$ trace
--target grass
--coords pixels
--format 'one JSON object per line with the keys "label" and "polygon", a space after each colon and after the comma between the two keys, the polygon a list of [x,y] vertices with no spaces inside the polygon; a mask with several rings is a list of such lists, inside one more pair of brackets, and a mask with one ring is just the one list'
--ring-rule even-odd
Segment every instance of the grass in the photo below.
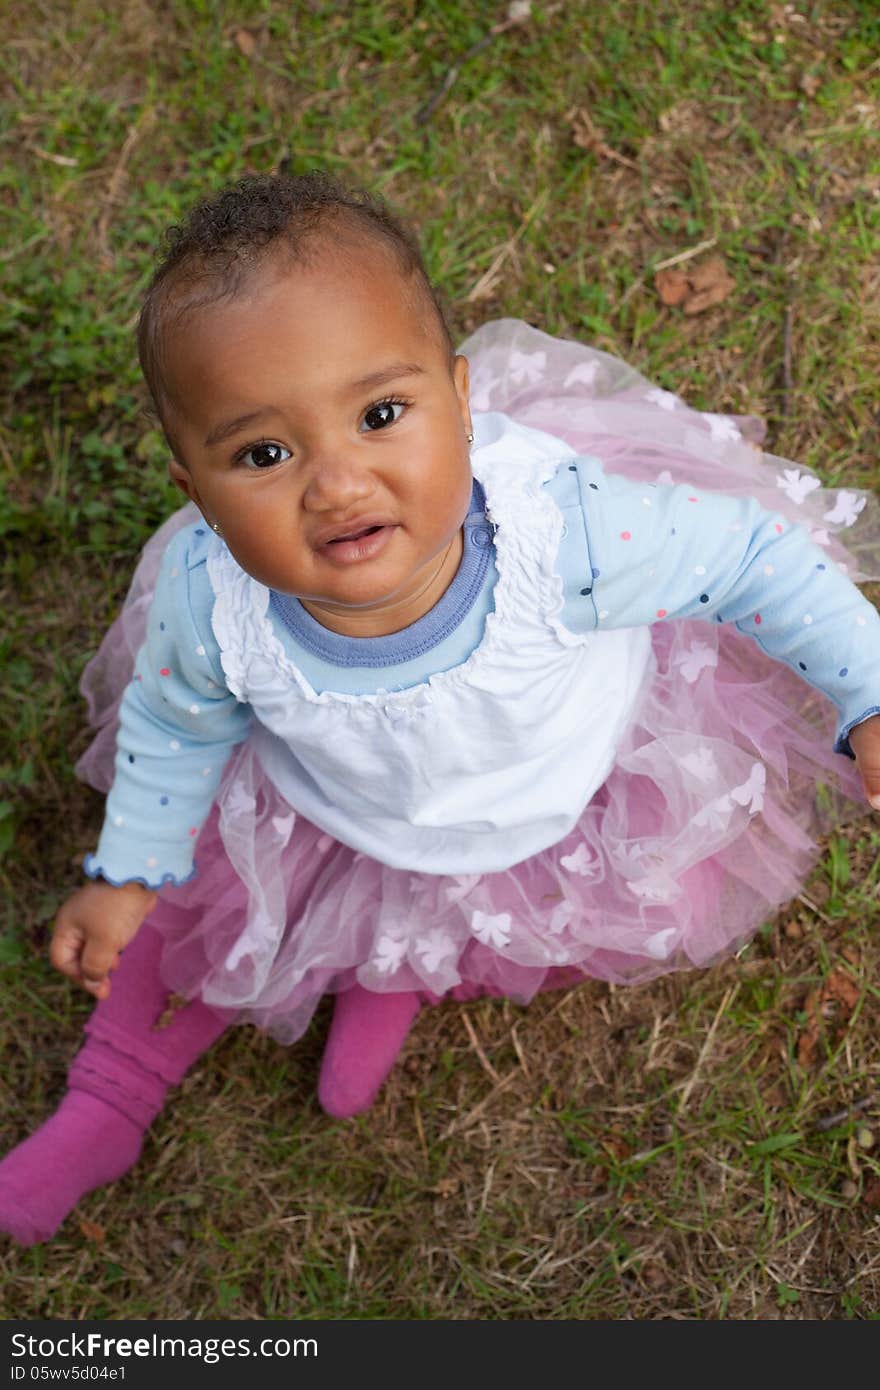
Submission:
{"label": "grass", "polygon": [[[85,744],[77,677],[121,599],[140,543],[177,502],[164,477],[164,447],[143,410],[131,325],[161,229],[198,195],[250,170],[322,165],[374,186],[416,222],[461,338],[488,317],[510,314],[613,351],[699,407],[764,415],[773,452],[805,461],[832,484],[877,486],[878,12],[874,3],[624,0],[616,6],[533,4],[530,18],[462,61],[506,7],[439,0],[280,3],[12,0],[1,19],[3,270],[0,462],[4,788],[0,791],[2,1147],[28,1134],[56,1099],[90,1005],[48,969],[44,928],[73,885],[100,820],[100,800],[73,780],[71,762]],[[330,1122],[313,1098],[327,1009],[290,1053],[247,1028],[228,1035],[196,1069],[151,1133],[135,1173],[86,1201],[49,1246],[0,1249],[0,1314],[8,1317],[331,1318],[870,1318],[880,1315],[877,875],[880,837],[866,814],[832,827],[805,893],[739,957],[710,971],[627,990],[595,984],[521,1008],[501,1001],[444,1007],[422,1017],[378,1106],[358,1122]],[[652,288],[655,264],[712,238],[738,285],[726,303],[694,319],[663,307]],[[849,972],[859,997],[850,1011],[828,992],[834,970]],[[418,119],[456,61],[459,76],[428,121]],[[782,379],[785,314],[791,313],[792,381]],[[809,1028],[817,1029],[811,1061],[798,1058]],[[593,143],[575,143],[586,112]]]}

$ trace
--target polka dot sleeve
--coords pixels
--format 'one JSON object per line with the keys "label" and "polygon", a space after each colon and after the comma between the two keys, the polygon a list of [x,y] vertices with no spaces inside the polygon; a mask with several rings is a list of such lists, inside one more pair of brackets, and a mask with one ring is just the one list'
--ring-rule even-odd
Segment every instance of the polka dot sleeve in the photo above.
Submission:
{"label": "polka dot sleeve", "polygon": [[211,593],[204,560],[204,527],[189,527],[172,539],[165,556],[149,618],[147,638],[136,660],[134,676],[122,700],[115,773],[98,848],[85,862],[86,875],[116,884],[135,880],[151,887],[181,883],[193,875],[194,849],[232,749],[248,735],[250,708],[237,702],[224,684],[219,654],[210,626]]}
{"label": "polka dot sleeve", "polygon": [[730,623],[836,703],[839,714],[836,749],[852,757],[847,735],[858,722],[880,711],[880,618],[874,608],[803,528],[764,510],[753,499],[728,497],[680,486],[644,485],[604,473],[597,460],[581,459],[567,466],[577,481],[582,528],[568,524],[559,559],[567,593],[563,618],[575,631],[645,625],[685,618]]}

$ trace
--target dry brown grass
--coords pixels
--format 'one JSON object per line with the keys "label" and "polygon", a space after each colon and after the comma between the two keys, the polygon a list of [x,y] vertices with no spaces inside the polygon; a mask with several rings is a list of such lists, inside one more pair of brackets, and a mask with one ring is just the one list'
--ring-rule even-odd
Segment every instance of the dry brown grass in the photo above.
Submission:
{"label": "dry brown grass", "polygon": [[[450,61],[482,32],[486,7],[374,3],[349,16],[335,6],[219,5],[207,20],[187,4],[38,2],[6,13],[6,35],[11,289],[60,319],[77,296],[61,287],[65,266],[85,267],[87,313],[107,336],[131,318],[156,230],[198,191],[252,168],[325,162],[379,188],[419,222],[461,335],[495,314],[513,314],[617,353],[699,405],[769,416],[773,449],[817,466],[828,481],[877,482],[877,176],[871,153],[878,101],[872,6],[818,3],[803,7],[693,4],[550,5],[468,65],[426,128],[411,123]],[[229,1035],[197,1068],[153,1130],[134,1173],[86,1202],[50,1246],[0,1251],[0,1313],[8,1317],[325,1318],[860,1318],[880,1315],[877,1148],[864,1146],[880,1129],[877,993],[877,833],[859,816],[832,834],[806,893],[735,962],[632,990],[594,984],[519,1008],[503,1001],[443,1006],[422,1015],[377,1106],[359,1122],[333,1123],[318,1111],[313,1090],[328,1011],[291,1053],[246,1029]],[[2,715],[14,766],[32,756],[32,781],[10,784],[21,817],[14,855],[6,857],[7,939],[15,948],[0,1006],[4,1148],[30,1132],[59,1093],[89,1005],[48,972],[40,937],[94,835],[100,804],[69,777],[83,738],[75,678],[124,589],[136,545],[168,500],[144,481],[135,501],[117,500],[106,534],[45,505],[68,468],[67,512],[100,492],[79,444],[88,429],[133,457],[144,432],[130,379],[95,349],[88,371],[48,367],[15,393],[3,453],[7,503],[21,506],[0,598],[13,623],[9,654],[30,671],[9,681]],[[686,319],[658,303],[650,271],[656,261],[713,238],[738,282],[733,296],[706,316]],[[812,1064],[797,1062],[809,996],[838,967],[858,983],[857,1008],[828,1017]],[[245,21],[256,42],[253,61],[235,53],[233,30]],[[791,308],[792,384],[782,381],[784,323]],[[579,110],[598,134],[592,151],[573,140]]]}

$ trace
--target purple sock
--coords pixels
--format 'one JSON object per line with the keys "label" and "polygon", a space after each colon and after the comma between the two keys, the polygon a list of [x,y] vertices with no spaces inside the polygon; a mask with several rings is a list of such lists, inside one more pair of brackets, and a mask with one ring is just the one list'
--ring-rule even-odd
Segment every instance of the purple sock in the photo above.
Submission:
{"label": "purple sock", "polygon": [[332,1023],[322,1060],[318,1088],[319,1101],[325,1111],[336,1118],[350,1117],[369,1108],[395,1062],[421,1004],[420,996],[414,992],[379,994],[357,985],[337,996]]}
{"label": "purple sock", "polygon": [[70,1089],[56,1112],[29,1138],[12,1151],[0,1165],[0,1227],[22,1245],[30,1245],[51,1237],[69,1212],[88,1191],[119,1178],[134,1164],[141,1150],[144,1129],[90,1094]]}
{"label": "purple sock", "polygon": [[82,1195],[121,1176],[137,1161],[146,1129],[161,1108],[169,1086],[178,1083],[191,1065],[223,1032],[231,1019],[194,1000],[173,1013],[167,1025],[161,1027],[169,996],[159,977],[160,936],[147,922],[126,949],[113,979],[110,998],[98,1004],[86,1027],[88,1038],[69,1070],[69,1088],[55,1113],[29,1138],[8,1154],[0,1165],[0,1228],[25,1246],[51,1237]]}

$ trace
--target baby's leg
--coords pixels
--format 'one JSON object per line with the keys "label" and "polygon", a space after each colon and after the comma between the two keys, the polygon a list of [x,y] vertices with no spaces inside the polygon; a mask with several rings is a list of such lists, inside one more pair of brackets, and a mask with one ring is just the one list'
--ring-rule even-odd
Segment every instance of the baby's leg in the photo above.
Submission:
{"label": "baby's leg", "polygon": [[169,996],[159,977],[161,937],[147,922],[124,952],[113,976],[111,996],[98,1004],[85,1029],[89,1037],[69,1068],[69,1088],[55,1113],[35,1133],[7,1155],[0,1165],[0,1227],[25,1246],[50,1237],[84,1194],[123,1175],[139,1157],[145,1131],[161,1108],[169,1086],[178,1083],[197,1058],[219,1037],[231,1020],[195,1000],[176,1011],[162,1027]]}
{"label": "baby's leg", "polygon": [[[337,996],[331,1026],[322,1060],[318,1088],[318,1098],[324,1110],[335,1118],[346,1118],[365,1111],[371,1106],[393,1067],[421,1005],[434,1005],[444,1001],[468,1002],[483,996],[500,997],[502,991],[480,984],[460,984],[441,998],[427,991],[415,992],[376,993],[357,985]],[[574,970],[552,968],[543,982],[543,991],[567,988],[582,982],[582,976]]]}
{"label": "baby's leg", "polygon": [[430,997],[413,992],[375,993],[356,985],[337,996],[330,1030],[322,1059],[318,1087],[318,1098],[326,1113],[338,1118],[350,1117],[369,1108],[393,1066],[422,1003]]}

